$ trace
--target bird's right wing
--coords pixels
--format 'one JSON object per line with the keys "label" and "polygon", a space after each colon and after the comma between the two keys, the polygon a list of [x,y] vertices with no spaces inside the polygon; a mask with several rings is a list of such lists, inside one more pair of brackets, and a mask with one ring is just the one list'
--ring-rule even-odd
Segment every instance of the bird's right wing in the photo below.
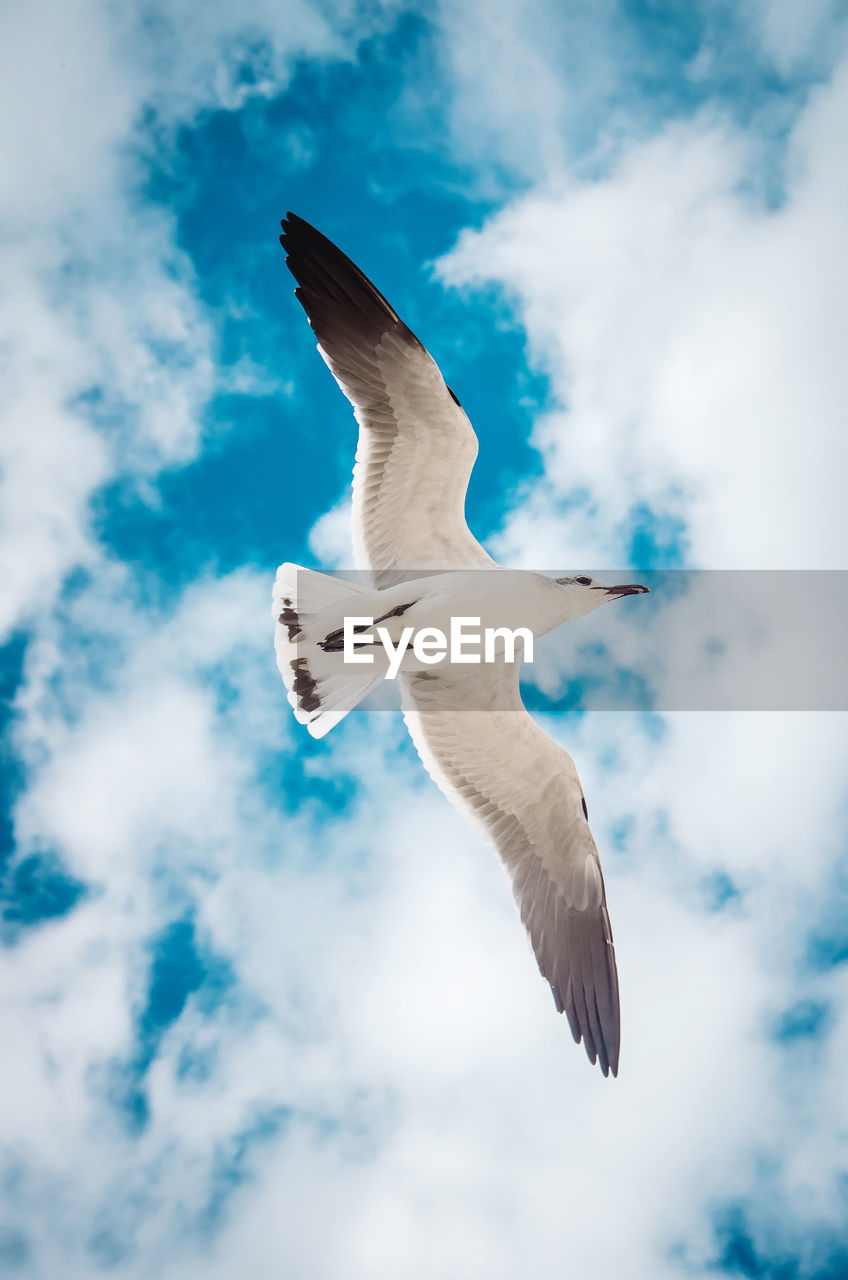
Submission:
{"label": "bird's right wing", "polygon": [[478,827],[498,851],[511,879],[513,891],[542,973],[549,983],[559,1012],[565,1011],[576,1042],[582,1039],[591,1062],[599,1061],[604,1076],[618,1071],[620,1033],[619,993],[613,942],[598,851],[590,830],[584,794],[571,756],[540,729],[523,706],[519,690],[519,664],[498,664],[401,676],[405,720],[425,767],[450,801]]}
{"label": "bird's right wing", "polygon": [[477,438],[459,402],[446,385],[435,361],[366,276],[330,241],[302,219],[288,213],[281,241],[287,253],[286,262],[298,282],[297,294],[317,338],[320,352],[352,406],[360,429],[353,488],[353,538],[356,566],[372,570],[374,584],[381,588],[401,579],[411,570],[439,570],[492,567],[493,561],[467,528],[464,512],[466,489],[477,452]]}

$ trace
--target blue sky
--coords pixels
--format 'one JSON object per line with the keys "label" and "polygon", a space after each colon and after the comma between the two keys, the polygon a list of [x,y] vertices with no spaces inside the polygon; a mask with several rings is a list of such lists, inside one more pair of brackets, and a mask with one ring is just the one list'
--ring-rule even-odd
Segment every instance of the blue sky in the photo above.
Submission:
{"label": "blue sky", "polygon": [[8,386],[2,439],[2,995],[8,1044],[0,1068],[0,1260],[22,1277],[286,1275],[560,1277],[564,1267],[649,1280],[716,1275],[831,1280],[846,1274],[846,870],[848,725],[839,713],[565,714],[551,698],[536,698],[539,719],[576,756],[604,863],[621,971],[625,1015],[621,1079],[595,1079],[538,978],[496,860],[436,793],[394,716],[356,714],[316,744],[292,721],[274,665],[269,603],[277,563],[349,564],[345,506],[355,441],[353,416],[317,354],[276,240],[287,208],[315,222],[368,272],[436,357],[481,438],[467,509],[470,526],[507,563],[544,567],[844,569],[846,188],[841,160],[848,94],[844,5],[761,0],[735,6],[446,0],[424,11],[405,3],[328,1],[60,7],[50,0],[4,17],[2,107],[12,129],[0,211],[2,351]]}

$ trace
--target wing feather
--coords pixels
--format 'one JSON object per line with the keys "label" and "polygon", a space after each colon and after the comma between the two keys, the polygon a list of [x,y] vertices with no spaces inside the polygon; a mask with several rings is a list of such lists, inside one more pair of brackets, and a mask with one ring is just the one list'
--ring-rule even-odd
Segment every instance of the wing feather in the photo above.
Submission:
{"label": "wing feather", "polygon": [[323,358],[352,405],[360,428],[353,487],[353,542],[357,567],[371,570],[375,586],[387,586],[419,570],[489,567],[494,562],[468,530],[464,513],[467,484],[477,453],[477,438],[466,415],[446,385],[434,360],[373,284],[331,241],[291,212],[283,222],[282,243],[287,252],[286,262],[298,282],[296,292],[316,335]]}
{"label": "wing feather", "polygon": [[613,943],[598,852],[584,812],[582,788],[571,757],[536,725],[520,701],[517,665],[495,664],[471,670],[402,675],[402,697],[406,722],[425,767],[452,803],[461,810],[497,849],[511,879],[513,892],[540,969],[550,985],[558,1011],[566,1013],[575,1041],[582,1041],[591,1062],[598,1062],[604,1075],[618,1072],[620,1033],[618,983]]}

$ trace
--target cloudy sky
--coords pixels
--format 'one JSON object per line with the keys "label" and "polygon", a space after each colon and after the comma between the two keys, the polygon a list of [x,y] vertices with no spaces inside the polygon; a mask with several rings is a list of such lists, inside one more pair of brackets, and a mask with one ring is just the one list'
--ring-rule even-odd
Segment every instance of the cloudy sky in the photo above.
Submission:
{"label": "cloudy sky", "polygon": [[827,1],[441,0],[232,0],[67,4],[38,0],[3,9],[0,87],[6,144],[0,187],[2,411],[2,714],[0,1265],[20,1277],[338,1280],[767,1277],[771,1280],[838,1280],[848,1274],[848,723],[837,712],[574,713],[546,702],[542,722],[577,758],[603,858],[622,978],[623,1040],[620,1079],[604,1080],[575,1047],[535,967],[498,864],[426,778],[395,716],[360,712],[316,744],[292,720],[274,664],[269,600],[277,563],[344,564],[354,421],[316,352],[276,241],[287,208],[318,224],[369,272],[439,361],[477,428],[482,448],[469,493],[469,524],[500,559],[548,568],[846,569],[845,561],[848,38],[844,5]]}

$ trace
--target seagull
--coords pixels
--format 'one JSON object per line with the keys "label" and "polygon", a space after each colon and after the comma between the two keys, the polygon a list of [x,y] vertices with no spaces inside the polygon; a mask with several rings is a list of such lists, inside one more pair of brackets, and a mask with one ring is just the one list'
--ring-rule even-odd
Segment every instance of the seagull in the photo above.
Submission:
{"label": "seagull", "polygon": [[[396,645],[405,627],[432,627],[454,615],[475,615],[497,626],[526,624],[538,635],[614,599],[649,591],[638,584],[608,585],[584,574],[559,578],[499,567],[468,529],[464,514],[466,490],[479,445],[471,423],[432,357],[363,272],[321,233],[297,215],[287,213],[280,240],[321,355],[354,410],[359,430],[353,481],[352,541],[356,568],[369,571],[368,586],[284,563],[277,572],[273,599],[276,657],[296,716],[316,738],[325,735],[385,674],[373,631],[360,621],[354,634],[359,667],[343,669],[341,648],[346,616],[381,624]],[[589,826],[587,802],[572,757],[536,724],[521,701],[518,663],[501,652],[489,663],[452,662],[438,667],[407,652],[398,674],[404,719],[424,767],[447,798],[499,852],[540,970],[550,986],[557,1010],[566,1014],[573,1036],[605,1076],[618,1074],[620,1043],[619,988],[612,933],[598,850]]]}

